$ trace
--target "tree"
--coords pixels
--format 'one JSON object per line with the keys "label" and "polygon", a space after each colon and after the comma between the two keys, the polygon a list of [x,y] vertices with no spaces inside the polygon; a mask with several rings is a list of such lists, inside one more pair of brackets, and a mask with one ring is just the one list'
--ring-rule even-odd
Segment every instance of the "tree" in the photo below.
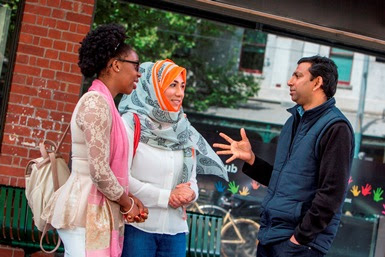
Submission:
{"label": "tree", "polygon": [[116,0],[98,0],[97,5],[94,26],[107,23],[119,23],[127,28],[129,38],[126,42],[133,46],[142,61],[154,61],[167,58],[188,69],[188,78],[184,106],[200,111],[205,110],[211,106],[235,107],[238,103],[244,102],[259,91],[259,82],[253,76],[238,72],[237,66],[239,55],[239,49],[228,49],[222,61],[213,61],[215,55],[211,54],[220,40],[227,38],[236,38],[236,27],[222,24],[198,18],[180,14],[163,11],[135,4],[123,2]]}

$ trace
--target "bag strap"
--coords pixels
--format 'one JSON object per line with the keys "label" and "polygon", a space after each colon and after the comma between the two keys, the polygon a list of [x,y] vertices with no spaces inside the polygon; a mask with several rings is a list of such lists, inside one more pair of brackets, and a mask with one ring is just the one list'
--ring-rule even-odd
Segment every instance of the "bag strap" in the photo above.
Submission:
{"label": "bag strap", "polygon": [[133,157],[135,156],[138,145],[140,140],[141,134],[141,127],[140,120],[137,114],[135,113],[133,113],[135,126],[134,133],[134,142]]}
{"label": "bag strap", "polygon": [[61,146],[64,141],[65,137],[67,134],[70,128],[71,123],[69,123],[62,136],[59,142],[55,151],[56,154],[59,150]]}
{"label": "bag strap", "polygon": [[55,190],[59,189],[58,172],[57,166],[57,162],[55,153],[49,153],[49,157],[51,164],[51,170],[53,183],[54,187],[54,191],[57,191]]}
{"label": "bag strap", "polygon": [[49,226],[47,222],[44,227],[43,231],[40,238],[40,247],[43,252],[48,253],[48,254],[53,253],[60,247],[61,241],[60,236],[58,236],[58,240],[56,245],[54,249],[50,251],[45,250],[43,246],[43,239],[48,231],[48,226]]}

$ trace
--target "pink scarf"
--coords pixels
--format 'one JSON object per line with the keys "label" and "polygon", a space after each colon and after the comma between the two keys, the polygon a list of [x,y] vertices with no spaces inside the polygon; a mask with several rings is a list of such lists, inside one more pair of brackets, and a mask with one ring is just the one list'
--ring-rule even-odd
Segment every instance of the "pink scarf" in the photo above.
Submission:
{"label": "pink scarf", "polygon": [[[86,228],[86,252],[87,256],[97,257],[100,256],[120,257],[122,251],[124,231],[124,227],[123,216],[119,213],[120,207],[118,204],[107,199],[102,193],[97,190],[95,185],[92,186],[88,200]],[[110,138],[110,167],[120,184],[125,189],[125,193],[128,193],[128,141],[126,131],[122,120],[115,106],[111,93],[101,80],[95,79],[88,91],[96,91],[102,94],[108,102],[112,115],[112,122]],[[100,245],[94,241],[100,241]]]}

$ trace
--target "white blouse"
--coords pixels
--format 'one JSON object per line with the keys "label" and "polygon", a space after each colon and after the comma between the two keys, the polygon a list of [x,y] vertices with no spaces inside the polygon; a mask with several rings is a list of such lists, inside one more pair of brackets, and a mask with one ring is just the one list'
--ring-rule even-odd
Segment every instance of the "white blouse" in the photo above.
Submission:
{"label": "white blouse", "polygon": [[[187,222],[183,218],[183,212],[182,207],[175,209],[168,205],[170,194],[177,184],[178,178],[182,175],[183,165],[183,151],[170,151],[156,148],[140,142],[136,151],[136,154],[132,162],[131,170],[129,178],[129,190],[134,195],[149,209],[148,219],[143,223],[129,223],[133,226],[146,232],[174,235],[183,232],[188,232]],[[196,177],[196,164],[194,167],[190,180],[191,188],[196,194],[194,201],[198,198],[198,189]],[[127,130],[129,142],[133,142],[133,130],[129,128],[125,121],[123,120]]]}

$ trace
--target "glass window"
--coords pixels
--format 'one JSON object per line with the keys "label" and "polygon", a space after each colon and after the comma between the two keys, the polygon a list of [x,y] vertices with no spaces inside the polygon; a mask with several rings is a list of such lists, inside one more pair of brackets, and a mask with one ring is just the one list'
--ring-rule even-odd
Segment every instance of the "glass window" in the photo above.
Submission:
{"label": "glass window", "polygon": [[331,48],[330,56],[331,60],[332,58],[336,64],[338,68],[339,78],[339,85],[350,85],[350,79],[352,67],[353,59],[353,52],[351,51],[346,50],[337,48]]}
{"label": "glass window", "polygon": [[263,66],[264,62],[265,50],[266,46],[267,34],[262,32],[248,29],[245,29],[244,34],[241,53],[240,64],[240,70],[255,73],[262,73]]}
{"label": "glass window", "polygon": [[24,4],[24,0],[0,0],[0,143],[2,140],[3,131],[9,91],[11,80],[13,66],[13,62],[16,52],[18,31],[20,27],[21,19],[20,21],[21,16],[22,4]]}

